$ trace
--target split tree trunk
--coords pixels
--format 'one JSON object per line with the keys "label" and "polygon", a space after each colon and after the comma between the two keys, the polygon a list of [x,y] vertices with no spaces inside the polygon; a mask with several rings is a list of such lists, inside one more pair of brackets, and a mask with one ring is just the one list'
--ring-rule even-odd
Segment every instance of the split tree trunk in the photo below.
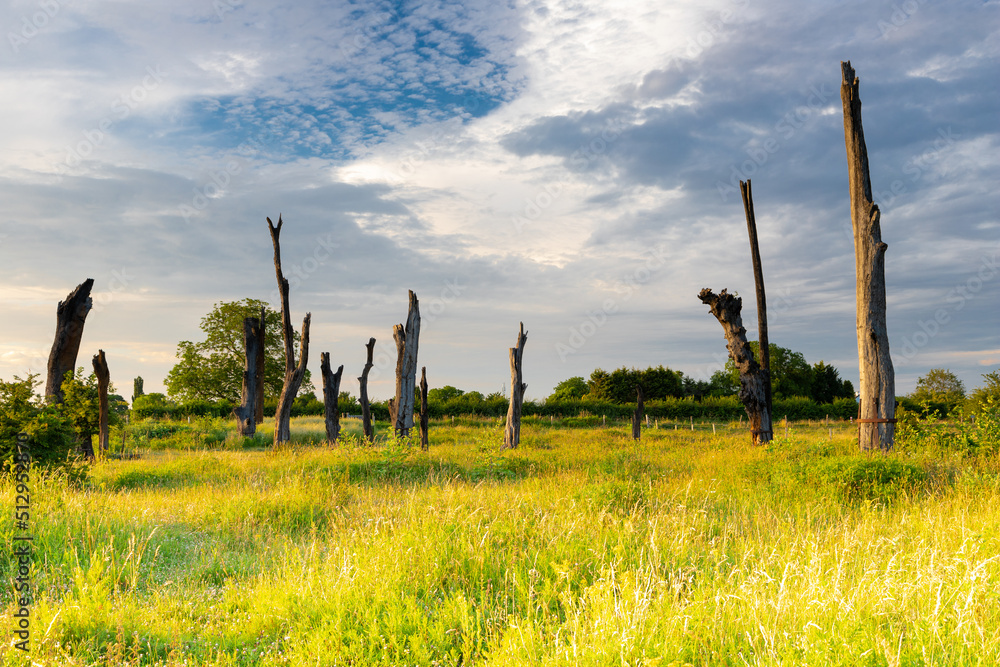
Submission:
{"label": "split tree trunk", "polygon": [[740,181],[741,190],[747,222],[755,284],[757,302],[758,336],[760,347],[760,370],[765,391],[766,411],[762,418],[759,442],[763,443],[770,442],[773,438],[773,426],[771,417],[773,410],[768,331],[767,327],[765,290],[753,204],[751,184],[749,178],[745,183]]}
{"label": "split tree trunk", "polygon": [[255,407],[255,421],[257,425],[263,423],[264,415],[265,365],[266,355],[266,308],[262,305],[259,321],[259,333],[258,337],[259,341],[256,351],[255,378],[255,394],[256,398]]}
{"label": "split tree trunk", "polygon": [[109,439],[109,416],[108,393],[110,381],[110,375],[104,351],[99,349],[98,354],[93,356],[92,363],[98,383],[99,417],[99,430],[98,437],[99,449],[103,452],[108,451]]}
{"label": "split tree trunk", "polygon": [[429,449],[429,427],[427,398],[428,392],[428,386],[426,376],[426,367],[422,367],[421,371],[420,392],[421,399],[420,414],[421,448],[425,451]]}
{"label": "split tree trunk", "polygon": [[632,438],[638,441],[641,437],[641,422],[643,418],[644,406],[644,398],[641,386],[636,385],[637,399],[637,406],[632,418]]}
{"label": "split tree trunk", "polygon": [[859,441],[861,449],[891,449],[894,441],[895,408],[894,371],[890,355],[886,319],[884,255],[888,245],[881,241],[880,210],[873,201],[867,152],[862,125],[859,79],[848,61],[842,63],[842,84],[841,88],[856,264],[856,323],[859,357],[860,393]]}
{"label": "split tree trunk", "polygon": [[341,364],[336,373],[332,372],[330,364],[330,354],[324,351],[321,355],[321,370],[323,378],[323,388],[325,411],[325,424],[328,444],[333,447],[338,442],[340,430],[340,418],[338,405],[341,381],[344,368]]}
{"label": "split tree trunk", "polygon": [[526,384],[522,382],[522,361],[524,346],[526,342],[526,333],[521,321],[515,348],[509,348],[509,355],[511,370],[511,395],[508,410],[504,436],[504,449],[516,449],[520,439],[520,424],[523,400]]}
{"label": "split tree trunk", "polygon": [[757,445],[770,441],[764,439],[763,424],[771,424],[771,416],[767,405],[765,385],[762,369],[755,359],[746,338],[746,331],[742,324],[741,311],[742,299],[729,294],[724,288],[718,296],[706,287],[699,294],[699,299],[710,307],[712,313],[722,326],[730,355],[739,372],[740,382],[739,397],[745,408],[749,419],[753,444]]}
{"label": "split tree trunk", "polygon": [[308,313],[304,317],[300,345],[300,357],[297,365],[295,361],[293,328],[291,324],[289,302],[289,283],[284,277],[281,269],[279,235],[283,223],[280,215],[276,227],[268,217],[267,220],[274,248],[274,262],[277,280],[281,296],[282,316],[282,330],[285,352],[286,369],[282,391],[279,398],[275,416],[274,445],[279,445],[290,440],[290,415],[291,407],[305,374],[308,357],[309,329],[312,314]]}
{"label": "split tree trunk", "polygon": [[408,437],[413,426],[414,402],[416,387],[416,373],[420,323],[419,304],[416,295],[410,289],[408,316],[405,327],[401,324],[394,326],[393,332],[398,352],[396,375],[396,390],[393,420],[396,437]]}
{"label": "split tree trunk", "polygon": [[362,375],[358,378],[360,385],[360,396],[359,401],[362,412],[362,416],[364,437],[366,441],[371,442],[374,436],[373,432],[370,405],[367,386],[369,373],[373,365],[373,352],[376,341],[372,336],[366,346],[367,350],[367,360],[363,370]]}
{"label": "split tree trunk", "polygon": [[64,397],[62,385],[67,372],[74,372],[86,318],[93,305],[90,295],[94,280],[89,277],[71,292],[64,301],[60,301],[57,307],[57,325],[53,343],[48,360],[45,393],[47,400],[53,403],[62,403]]}
{"label": "split tree trunk", "polygon": [[237,421],[237,431],[240,436],[251,437],[255,435],[257,420],[258,406],[263,404],[263,393],[258,393],[258,377],[262,375],[262,370],[259,365],[260,352],[263,348],[263,328],[262,321],[255,318],[246,317],[244,321],[244,336],[245,368],[242,380],[241,405],[236,407],[233,411]]}

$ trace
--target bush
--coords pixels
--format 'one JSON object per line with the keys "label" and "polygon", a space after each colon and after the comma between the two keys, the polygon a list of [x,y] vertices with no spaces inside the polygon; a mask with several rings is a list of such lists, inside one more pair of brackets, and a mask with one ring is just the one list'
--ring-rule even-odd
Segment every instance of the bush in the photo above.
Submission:
{"label": "bush", "polygon": [[72,421],[60,406],[47,405],[34,391],[39,382],[35,373],[24,379],[16,377],[10,382],[0,380],[0,460],[9,466],[16,454],[17,435],[22,432],[29,436],[32,461],[36,465],[66,468],[72,479],[80,476],[75,460],[77,440]]}
{"label": "bush", "polygon": [[877,456],[846,460],[831,461],[816,467],[821,480],[836,487],[845,499],[855,501],[870,500],[884,502],[893,500],[901,493],[914,491],[927,480],[927,472],[922,468],[914,464],[883,456]]}

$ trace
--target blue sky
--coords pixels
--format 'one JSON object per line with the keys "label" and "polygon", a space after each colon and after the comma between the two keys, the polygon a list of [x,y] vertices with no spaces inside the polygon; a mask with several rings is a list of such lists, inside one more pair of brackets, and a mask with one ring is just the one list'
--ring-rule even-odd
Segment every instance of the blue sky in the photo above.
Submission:
{"label": "blue sky", "polygon": [[284,215],[283,260],[292,285],[293,321],[312,312],[312,369],[324,350],[353,377],[360,373],[369,336],[379,339],[373,395],[391,394],[392,325],[405,319],[408,288],[419,294],[424,318],[419,356],[432,384],[495,392],[509,384],[508,352],[522,320],[528,332],[524,372],[529,397],[544,398],[558,381],[602,367],[665,365],[705,379],[726,359],[721,329],[696,297],[702,286],[742,293],[745,322],[755,322],[752,274],[737,181],[752,177],[774,342],[835,366],[857,383],[853,254],[839,85],[841,60],[851,60],[858,73],[874,191],[883,212],[890,344],[901,394],[932,367],[950,367],[972,388],[1000,364],[1000,219],[997,74],[1000,70],[1000,2],[795,2],[751,0],[704,2],[283,2],[244,0],[78,3],[36,0],[0,6],[0,195],[6,214],[0,224],[0,378],[42,371],[52,338],[55,304],[87,276],[95,279],[95,309],[88,319],[79,364],[102,347],[123,394],[136,374],[155,392],[173,363],[177,342],[199,338],[198,321],[219,301],[255,297],[277,302],[266,216]]}

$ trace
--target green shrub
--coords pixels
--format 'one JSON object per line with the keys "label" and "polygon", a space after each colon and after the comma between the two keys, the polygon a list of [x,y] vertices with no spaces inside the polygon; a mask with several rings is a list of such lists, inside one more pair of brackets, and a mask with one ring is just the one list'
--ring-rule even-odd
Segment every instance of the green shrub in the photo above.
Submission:
{"label": "green shrub", "polygon": [[923,468],[917,465],[886,456],[876,456],[835,460],[822,463],[815,468],[821,481],[834,486],[845,499],[854,501],[865,500],[886,502],[894,499],[901,493],[911,493],[927,481],[927,473]]}

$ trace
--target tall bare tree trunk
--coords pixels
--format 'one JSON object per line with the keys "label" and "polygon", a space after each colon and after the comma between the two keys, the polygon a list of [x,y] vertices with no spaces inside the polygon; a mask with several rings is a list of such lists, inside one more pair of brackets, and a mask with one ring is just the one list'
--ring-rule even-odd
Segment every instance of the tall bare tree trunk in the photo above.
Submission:
{"label": "tall bare tree trunk", "polygon": [[373,352],[376,341],[372,336],[366,346],[367,350],[367,359],[362,374],[358,379],[360,384],[360,394],[359,401],[362,412],[363,430],[365,440],[371,442],[374,436],[373,431],[370,404],[367,385],[369,372],[373,366]]}
{"label": "tall bare tree trunk", "polygon": [[421,448],[426,451],[429,447],[429,426],[427,398],[428,392],[428,386],[426,376],[426,367],[422,367],[421,371],[420,392],[421,399],[420,414]]}
{"label": "tall bare tree trunk", "polygon": [[59,302],[57,309],[57,325],[53,343],[48,361],[45,396],[51,403],[63,403],[62,383],[67,372],[74,372],[86,318],[93,305],[90,295],[94,280],[89,277],[71,292],[64,301]]}
{"label": "tall bare tree trunk", "polygon": [[526,333],[521,321],[515,348],[509,348],[509,357],[511,369],[511,395],[508,410],[504,436],[504,449],[511,449],[518,448],[520,437],[520,425],[523,400],[526,384],[522,382],[522,361],[524,346],[526,342]]}
{"label": "tall bare tree trunk", "polygon": [[859,442],[862,450],[891,449],[894,442],[895,408],[894,371],[890,355],[886,321],[884,257],[887,246],[881,239],[880,211],[873,201],[868,159],[862,124],[859,80],[848,60],[842,63],[842,84],[841,88],[856,264],[856,324],[859,355],[860,393]]}
{"label": "tall bare tree trunk", "polygon": [[416,373],[420,323],[419,304],[416,295],[410,289],[408,316],[405,327],[401,324],[394,326],[393,332],[398,352],[396,375],[396,390],[393,420],[396,437],[408,437],[413,426],[414,402],[416,387]]}
{"label": "tall bare tree trunk", "polygon": [[291,407],[305,374],[308,357],[309,329],[312,314],[307,313],[303,321],[300,345],[300,355],[298,365],[295,361],[294,348],[294,331],[291,324],[289,302],[289,283],[284,277],[281,269],[279,235],[283,223],[280,215],[276,226],[267,218],[274,249],[274,262],[277,280],[281,296],[283,326],[282,331],[285,350],[286,369],[284,383],[277,407],[275,417],[274,446],[279,445],[290,440],[290,416]]}
{"label": "tall bare tree trunk", "polygon": [[746,338],[741,316],[742,299],[729,294],[724,288],[718,296],[706,287],[699,294],[699,299],[710,307],[712,313],[722,326],[730,355],[739,372],[740,380],[739,397],[747,412],[750,424],[753,444],[764,444],[762,424],[771,424],[771,416],[767,405],[765,383],[761,367],[756,361]]}
{"label": "tall bare tree trunk", "polygon": [[339,400],[340,386],[344,367],[341,364],[336,373],[332,372],[330,364],[330,356],[328,352],[321,352],[321,370],[323,378],[323,388],[325,411],[325,424],[328,444],[333,447],[338,442],[340,430]]}
{"label": "tall bare tree trunk", "polygon": [[266,308],[262,305],[259,321],[259,343],[256,349],[255,378],[254,376],[256,401],[255,404],[255,421],[257,425],[263,423],[264,415],[265,368],[266,356]]}
{"label": "tall bare tree trunk", "polygon": [[644,404],[644,398],[641,386],[637,385],[636,387],[637,397],[637,405],[632,417],[632,438],[638,441],[641,437],[641,422],[643,418]]}
{"label": "tall bare tree trunk", "polygon": [[773,411],[768,331],[767,326],[765,289],[759,247],[750,180],[740,181],[741,191],[747,221],[757,301],[758,333],[760,348],[760,371],[765,390],[766,412],[761,415],[760,433],[758,443],[770,442],[773,438],[773,430],[772,417]]}
{"label": "tall bare tree trunk", "polygon": [[262,374],[262,370],[258,365],[260,357],[259,353],[263,346],[263,326],[261,321],[256,318],[246,317],[244,321],[244,336],[245,368],[242,380],[241,405],[236,407],[233,411],[237,421],[237,433],[244,437],[252,437],[256,431],[256,420],[258,404],[263,404],[263,396],[257,392],[258,385],[257,378]]}
{"label": "tall bare tree trunk", "polygon": [[109,441],[109,417],[108,394],[110,379],[109,370],[104,351],[99,349],[98,354],[93,356],[92,363],[98,383],[99,415],[99,449],[103,452],[107,452]]}

